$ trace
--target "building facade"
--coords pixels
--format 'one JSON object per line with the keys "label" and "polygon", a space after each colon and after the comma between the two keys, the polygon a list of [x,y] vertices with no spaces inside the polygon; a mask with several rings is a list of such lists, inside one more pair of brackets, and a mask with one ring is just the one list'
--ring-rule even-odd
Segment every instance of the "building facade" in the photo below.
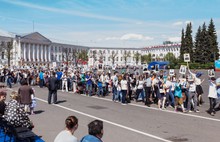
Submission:
{"label": "building facade", "polygon": [[[13,48],[11,52],[12,53],[11,60],[10,64],[13,66],[33,66],[37,67],[41,66],[48,67],[58,66],[62,65],[67,62],[67,58],[66,56],[70,56],[68,58],[69,58],[68,62],[74,63],[73,57],[70,57],[73,56],[72,52],[79,52],[83,50],[87,50],[87,52],[89,48],[85,46],[81,46],[66,44],[59,43],[53,42],[39,33],[38,32],[34,32],[26,35],[16,35],[8,37],[0,35],[0,42],[8,42],[12,41],[13,43]],[[5,54],[5,50],[1,49],[1,62],[0,64],[7,64],[7,60],[8,60]],[[68,54],[64,54],[64,49],[68,51]]]}
{"label": "building facade", "polygon": [[[141,49],[139,48],[108,48],[102,47],[104,48],[96,47],[91,47],[89,50],[88,55],[89,59],[88,64],[90,66],[96,66],[97,63],[103,63],[103,65],[108,66],[108,65],[111,66],[116,65],[120,66],[125,65],[141,65]],[[134,57],[138,56],[139,55],[138,59]]]}
{"label": "building facade", "polygon": [[173,55],[177,58],[179,58],[180,54],[180,50],[181,44],[167,44],[163,45],[153,46],[143,48],[142,51],[142,55],[146,55],[151,54],[152,60],[153,61],[163,61],[165,56],[166,56],[167,53],[173,53]]}

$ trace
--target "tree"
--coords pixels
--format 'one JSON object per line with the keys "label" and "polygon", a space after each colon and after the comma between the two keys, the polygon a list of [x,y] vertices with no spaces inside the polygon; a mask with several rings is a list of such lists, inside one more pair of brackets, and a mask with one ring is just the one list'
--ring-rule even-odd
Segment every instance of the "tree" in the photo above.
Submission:
{"label": "tree", "polygon": [[84,61],[88,61],[88,50],[81,50],[83,51],[79,52],[79,59],[83,60]]}
{"label": "tree", "polygon": [[7,59],[8,65],[9,68],[10,66],[11,59],[13,55],[13,50],[12,52],[13,48],[13,41],[11,38],[11,41],[7,42],[2,42],[1,45],[1,51],[6,51],[4,52],[5,54]]}
{"label": "tree", "polygon": [[78,49],[74,49],[71,54],[72,60],[75,64],[76,67],[78,64],[79,57],[80,53],[76,50]]}
{"label": "tree", "polygon": [[69,48],[63,48],[62,53],[62,61],[65,62],[65,63],[68,67],[69,63],[69,62],[71,58],[70,55],[72,54],[69,52]]}
{"label": "tree", "polygon": [[213,20],[214,19],[211,19],[208,27],[208,32],[207,30],[209,37],[209,41],[208,39],[209,44],[209,48],[208,48],[210,51],[211,52],[210,61],[213,62],[219,58],[219,52],[218,47],[217,36],[214,23]]}
{"label": "tree", "polygon": [[[185,48],[184,48],[182,56],[184,53],[189,53],[191,58],[193,55],[193,46],[192,31],[192,24],[190,23],[188,24],[187,25],[185,34],[184,43]],[[193,61],[193,57],[191,60]]]}
{"label": "tree", "polygon": [[136,63],[136,65],[137,65],[140,59],[141,54],[137,51],[135,52],[133,57]]}
{"label": "tree", "polygon": [[201,26],[199,26],[199,27],[196,34],[195,39],[193,57],[190,57],[195,59],[192,59],[196,62],[201,62],[201,57],[202,53],[201,48],[202,50],[201,37]]}
{"label": "tree", "polygon": [[186,47],[185,46],[185,38],[184,29],[182,29],[181,43],[180,52],[180,60],[183,61],[183,55]]}
{"label": "tree", "polygon": [[199,60],[201,61],[199,62],[206,63],[210,61],[210,57],[211,53],[209,49],[209,42],[210,44],[209,39],[210,39],[206,28],[206,24],[204,23],[202,27],[200,40],[201,46],[201,50],[200,48],[201,54],[197,56],[201,57],[200,58]]}
{"label": "tree", "polygon": [[103,63],[104,56],[102,51],[100,49],[99,52],[99,62],[102,63]]}
{"label": "tree", "polygon": [[173,53],[169,52],[165,55],[165,58],[164,56],[165,61],[169,61],[171,63],[176,63],[177,59]]}
{"label": "tree", "polygon": [[110,55],[110,59],[112,60],[112,65],[114,65],[117,54],[117,52],[113,51],[112,51]]}
{"label": "tree", "polygon": [[126,66],[127,63],[127,60],[131,55],[130,51],[124,50],[123,58]]}
{"label": "tree", "polygon": [[151,53],[150,53],[146,55],[142,55],[141,58],[141,62],[147,63],[152,61],[152,57]]}

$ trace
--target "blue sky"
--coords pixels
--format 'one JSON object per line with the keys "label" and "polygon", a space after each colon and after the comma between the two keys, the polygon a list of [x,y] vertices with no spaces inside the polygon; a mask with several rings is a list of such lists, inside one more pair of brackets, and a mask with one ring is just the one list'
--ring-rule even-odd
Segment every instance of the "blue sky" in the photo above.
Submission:
{"label": "blue sky", "polygon": [[163,41],[170,40],[176,42],[180,41],[181,29],[185,27],[187,22],[192,22],[193,26],[193,36],[194,36],[199,25],[202,25],[205,21],[207,25],[212,17],[217,28],[216,29],[217,33],[220,33],[220,0],[0,0],[0,29],[3,30],[15,33],[29,33],[33,32],[33,20],[35,26],[34,30],[39,32],[53,41],[90,46],[113,47],[146,47],[152,45],[162,44]]}

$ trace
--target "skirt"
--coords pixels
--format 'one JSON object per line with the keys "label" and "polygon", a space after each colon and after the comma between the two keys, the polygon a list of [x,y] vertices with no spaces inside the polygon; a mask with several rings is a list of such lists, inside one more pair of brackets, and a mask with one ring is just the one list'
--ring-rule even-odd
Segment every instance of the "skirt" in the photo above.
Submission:
{"label": "skirt", "polygon": [[203,90],[201,86],[202,85],[196,85],[196,93],[199,95],[203,94]]}

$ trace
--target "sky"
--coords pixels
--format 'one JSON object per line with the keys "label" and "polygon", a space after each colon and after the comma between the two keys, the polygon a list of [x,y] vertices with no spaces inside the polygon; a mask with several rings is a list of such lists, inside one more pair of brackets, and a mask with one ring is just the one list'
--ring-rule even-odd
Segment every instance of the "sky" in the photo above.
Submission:
{"label": "sky", "polygon": [[[198,27],[204,23],[209,24],[211,18],[213,19],[216,27],[217,34],[220,34],[220,0],[0,0],[0,31],[6,31],[18,34],[25,34],[34,32],[38,32],[55,42],[79,45],[94,47],[124,47],[139,48],[157,45],[161,45],[165,41],[180,42],[182,28],[186,28],[187,23],[191,22],[193,26],[193,38],[198,28]],[[218,41],[220,41],[220,37],[218,35]]]}

